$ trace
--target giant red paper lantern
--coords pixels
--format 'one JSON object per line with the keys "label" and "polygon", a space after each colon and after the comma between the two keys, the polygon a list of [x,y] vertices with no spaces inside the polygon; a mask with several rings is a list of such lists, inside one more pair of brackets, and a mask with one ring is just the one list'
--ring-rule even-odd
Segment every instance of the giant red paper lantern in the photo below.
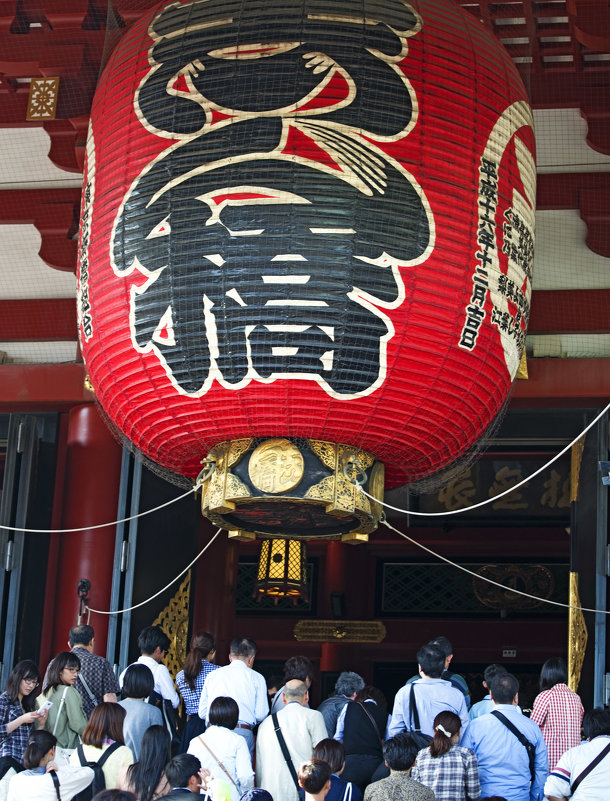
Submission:
{"label": "giant red paper lantern", "polygon": [[388,486],[426,477],[454,460],[480,438],[505,401],[522,353],[530,298],[535,189],[534,144],[527,96],[511,59],[481,24],[451,0],[358,0],[266,0],[260,3],[225,0],[195,0],[160,5],[126,32],[100,79],[92,109],[82,210],[78,301],[80,341],[91,381],[104,411],[145,456],[175,473],[196,477],[202,459],[216,443],[246,437],[311,438],[360,446],[386,464]]}

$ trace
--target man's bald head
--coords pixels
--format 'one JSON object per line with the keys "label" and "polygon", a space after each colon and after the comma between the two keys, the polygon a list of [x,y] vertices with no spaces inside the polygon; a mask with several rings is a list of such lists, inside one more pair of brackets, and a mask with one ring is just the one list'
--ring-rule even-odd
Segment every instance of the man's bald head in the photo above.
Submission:
{"label": "man's bald head", "polygon": [[283,695],[284,695],[285,703],[297,702],[303,706],[306,706],[308,701],[308,689],[306,683],[298,679],[292,679],[286,682]]}

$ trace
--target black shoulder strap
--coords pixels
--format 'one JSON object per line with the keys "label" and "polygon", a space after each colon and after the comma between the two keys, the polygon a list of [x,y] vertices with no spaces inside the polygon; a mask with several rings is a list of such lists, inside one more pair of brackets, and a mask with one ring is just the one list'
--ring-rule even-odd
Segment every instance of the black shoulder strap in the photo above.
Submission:
{"label": "black shoulder strap", "polygon": [[583,780],[604,758],[610,751],[610,743],[609,743],[586,768],[582,771],[571,785],[571,794],[573,795],[577,787]]}
{"label": "black shoulder strap", "polygon": [[383,739],[381,736],[377,723],[374,718],[369,712],[366,708],[365,704],[362,702],[357,702],[364,712],[372,724],[377,735],[377,736],[383,746]]}
{"label": "black shoulder strap", "polygon": [[497,710],[493,710],[491,714],[492,714],[506,726],[517,738],[526,749],[528,755],[531,783],[533,783],[535,778],[535,757],[536,751],[535,747],[510,720]]}
{"label": "black shoulder strap", "polygon": [[280,746],[284,758],[297,791],[299,790],[299,786],[298,777],[287,746],[280,727],[277,714],[273,713],[271,717],[274,725],[274,730]]}
{"label": "black shoulder strap", "polygon": [[411,682],[410,688],[411,686],[409,702],[410,716],[410,720],[412,723],[412,727],[414,731],[420,731],[420,721],[416,703],[414,688],[415,682]]}
{"label": "black shoulder strap", "polygon": [[57,798],[58,801],[62,801],[60,793],[60,784],[59,779],[55,770],[50,770],[49,773],[53,782]]}
{"label": "black shoulder strap", "polygon": [[80,743],[77,748],[77,752],[78,756],[81,766],[86,766],[87,764],[87,760],[85,756],[83,748],[82,743]]}
{"label": "black shoulder strap", "polygon": [[117,749],[121,747],[121,743],[117,742],[114,742],[105,750],[97,761],[98,766],[102,767],[108,759]]}

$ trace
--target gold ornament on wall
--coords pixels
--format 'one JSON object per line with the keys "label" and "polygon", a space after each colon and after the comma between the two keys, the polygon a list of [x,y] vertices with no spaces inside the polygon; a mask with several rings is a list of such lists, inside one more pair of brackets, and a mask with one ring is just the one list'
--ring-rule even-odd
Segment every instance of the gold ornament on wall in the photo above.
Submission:
{"label": "gold ornament on wall", "polygon": [[576,693],[580,682],[582,668],[587,644],[588,635],[583,613],[580,608],[581,604],[578,586],[578,573],[570,572],[569,601],[570,607],[568,621],[568,687]]}
{"label": "gold ornament on wall", "polygon": [[[472,578],[473,591],[481,604],[493,609],[529,609],[541,606],[544,599],[549,599],[553,594],[555,587],[555,580],[553,574],[546,566],[539,564],[486,564],[477,569],[476,573],[482,578],[495,582],[501,586]],[[532,597],[527,597],[524,593]],[[510,590],[519,590],[515,592]]]}
{"label": "gold ornament on wall", "polygon": [[54,120],[56,115],[56,111],[58,96],[60,77],[39,77],[41,78],[31,78],[26,116],[26,120],[33,121]]}
{"label": "gold ornament on wall", "polygon": [[337,620],[301,620],[295,625],[294,636],[296,640],[310,642],[380,643],[386,638],[386,629],[381,621],[348,621],[335,619]]}
{"label": "gold ornament on wall", "polygon": [[189,570],[176,593],[165,608],[154,621],[153,625],[159,625],[170,639],[170,648],[164,659],[164,663],[173,677],[183,668],[187,652],[187,646],[189,622],[189,610],[191,579],[191,571]]}

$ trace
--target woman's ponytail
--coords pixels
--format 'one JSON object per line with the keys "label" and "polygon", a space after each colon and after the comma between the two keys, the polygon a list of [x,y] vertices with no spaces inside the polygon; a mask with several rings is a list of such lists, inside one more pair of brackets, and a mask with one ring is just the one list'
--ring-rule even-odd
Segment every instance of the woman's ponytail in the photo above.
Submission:
{"label": "woman's ponytail", "polygon": [[23,758],[25,769],[32,769],[38,767],[41,761],[47,752],[56,746],[57,740],[55,736],[46,730],[36,730],[31,733]]}
{"label": "woman's ponytail", "polygon": [[461,726],[461,721],[458,715],[449,711],[443,711],[436,716],[433,723],[434,732],[434,736],[429,748],[432,757],[440,757],[449,751],[453,747],[452,737],[460,732]]}

